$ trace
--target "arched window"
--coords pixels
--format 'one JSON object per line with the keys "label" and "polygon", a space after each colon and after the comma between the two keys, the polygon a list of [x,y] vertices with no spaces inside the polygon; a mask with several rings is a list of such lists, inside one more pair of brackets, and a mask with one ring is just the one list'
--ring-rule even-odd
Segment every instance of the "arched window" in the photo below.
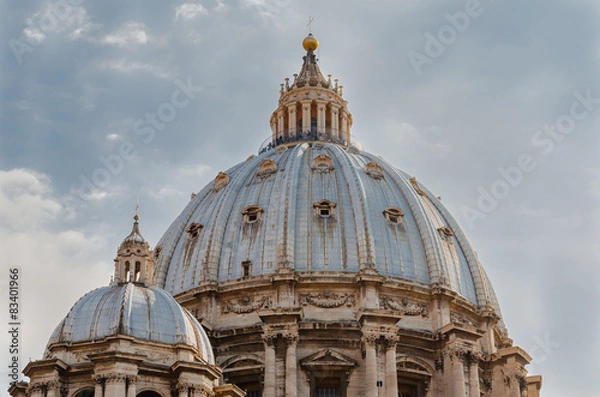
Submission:
{"label": "arched window", "polygon": [[256,356],[237,356],[225,361],[222,365],[223,367],[223,373],[228,383],[234,384],[246,392],[246,397],[262,397],[262,385],[260,380],[263,376],[264,372],[264,365]]}
{"label": "arched window", "polygon": [[93,397],[95,396],[95,392],[94,389],[86,389],[81,391],[74,395],[74,397]]}
{"label": "arched window", "polygon": [[137,393],[137,397],[162,397],[161,394],[151,390],[147,390],[143,391],[138,394]]}
{"label": "arched window", "polygon": [[398,383],[398,397],[425,397],[432,377],[433,369],[429,368],[428,365],[415,358],[405,356],[398,359],[397,363]]}

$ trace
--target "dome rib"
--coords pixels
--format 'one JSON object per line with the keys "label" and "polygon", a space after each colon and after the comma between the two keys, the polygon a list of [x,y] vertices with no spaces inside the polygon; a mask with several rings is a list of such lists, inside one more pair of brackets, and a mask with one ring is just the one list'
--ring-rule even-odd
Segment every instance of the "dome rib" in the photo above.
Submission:
{"label": "dome rib", "polygon": [[[342,155],[335,156],[342,166],[341,170],[346,177],[346,182],[348,187],[350,203],[353,208],[353,201],[357,199],[360,207],[360,212],[355,212],[354,225],[358,241],[359,266],[360,270],[375,266],[375,254],[373,250],[374,243],[371,236],[370,231],[369,219],[366,215],[366,207],[365,202],[366,194],[361,180],[358,175],[358,169],[350,162],[351,155]],[[331,151],[342,151],[341,147],[336,147]],[[346,166],[343,165],[340,156],[345,162]],[[360,218],[356,218],[356,214],[360,214]],[[359,242],[364,240],[364,245]]]}

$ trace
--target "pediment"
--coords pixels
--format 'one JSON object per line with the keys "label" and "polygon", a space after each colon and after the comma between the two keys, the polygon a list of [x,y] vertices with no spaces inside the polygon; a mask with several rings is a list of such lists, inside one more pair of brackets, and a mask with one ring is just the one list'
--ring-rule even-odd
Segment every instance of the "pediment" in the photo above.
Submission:
{"label": "pediment", "polygon": [[357,366],[357,361],[350,357],[331,349],[323,349],[300,360],[300,365],[307,369],[319,370],[319,368],[326,367],[330,369],[335,368],[353,368]]}

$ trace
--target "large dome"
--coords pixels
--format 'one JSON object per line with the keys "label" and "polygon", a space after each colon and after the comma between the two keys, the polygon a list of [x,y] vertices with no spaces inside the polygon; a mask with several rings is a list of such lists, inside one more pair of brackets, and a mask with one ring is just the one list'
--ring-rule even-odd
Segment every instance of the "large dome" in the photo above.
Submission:
{"label": "large dome", "polygon": [[130,336],[142,341],[153,342],[172,345],[186,345],[195,349],[200,357],[210,364],[215,362],[209,339],[200,324],[188,311],[180,306],[171,295],[161,289],[130,282],[99,288],[88,293],[79,299],[56,328],[49,340],[47,353],[54,344],[100,341],[108,337],[119,335]]}
{"label": "large dome", "polygon": [[278,268],[287,267],[302,275],[327,272],[357,273],[362,269],[374,268],[378,273],[400,282],[424,285],[445,285],[478,306],[494,305],[498,311],[495,297],[486,275],[464,233],[440,201],[415,179],[376,156],[352,147],[346,148],[334,143],[300,142],[267,151],[229,169],[194,197],[158,243],[160,255],[157,261],[157,284],[173,294],[178,294],[195,288],[203,282],[222,282],[250,276],[262,276],[275,273]]}

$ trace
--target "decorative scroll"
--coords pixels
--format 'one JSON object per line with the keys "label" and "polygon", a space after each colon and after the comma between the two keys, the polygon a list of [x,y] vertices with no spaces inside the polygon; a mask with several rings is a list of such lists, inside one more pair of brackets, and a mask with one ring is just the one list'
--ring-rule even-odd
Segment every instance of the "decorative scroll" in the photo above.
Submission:
{"label": "decorative scroll", "polygon": [[345,305],[351,308],[355,303],[355,298],[354,294],[339,294],[331,293],[328,291],[324,291],[326,292],[315,294],[303,294],[300,296],[301,300],[301,304],[305,306],[308,304],[318,307],[323,308],[334,308],[339,307]]}
{"label": "decorative scroll", "polygon": [[258,298],[252,298],[247,296],[237,300],[224,301],[222,308],[222,313],[226,314],[232,312],[238,314],[243,314],[253,312],[260,309],[264,307],[267,308],[271,306],[271,300],[269,296],[265,296]]}
{"label": "decorative scroll", "polygon": [[409,181],[411,184],[413,188],[420,196],[424,196],[426,195],[425,191],[422,190],[419,185],[416,177],[413,177],[409,179]]}
{"label": "decorative scroll", "polygon": [[223,172],[219,172],[214,181],[213,188],[212,187],[213,192],[217,192],[224,188],[229,182],[230,178],[227,174]]}
{"label": "decorative scroll", "polygon": [[429,314],[426,305],[420,305],[415,303],[411,303],[405,298],[399,302],[389,297],[381,297],[380,302],[380,307],[384,309],[388,309],[393,310],[399,312],[404,315],[411,316],[416,316],[420,315],[427,318]]}

